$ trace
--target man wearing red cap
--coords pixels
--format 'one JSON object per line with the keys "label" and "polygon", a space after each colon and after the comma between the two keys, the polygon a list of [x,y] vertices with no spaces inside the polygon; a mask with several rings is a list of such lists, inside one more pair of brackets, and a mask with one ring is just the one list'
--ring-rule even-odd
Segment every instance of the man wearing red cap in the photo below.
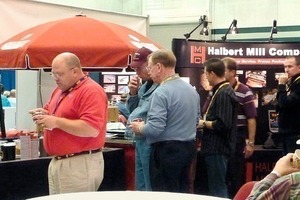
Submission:
{"label": "man wearing red cap", "polygon": [[[131,79],[128,86],[130,91],[129,93],[129,97],[127,102],[127,106],[130,113],[128,120],[129,123],[134,120],[138,118],[146,122],[147,115],[150,105],[150,99],[154,90],[158,87],[158,84],[154,83],[151,79],[146,68],[148,55],[152,54],[152,50],[145,47],[140,48],[134,55],[132,63],[131,62],[130,67],[136,71],[137,75]],[[147,191],[151,191],[150,179],[149,174],[149,162],[150,158],[151,146],[147,144],[144,136],[137,135],[134,136],[135,142],[135,184],[136,190]],[[128,137],[133,137],[132,129],[126,127],[125,135]],[[140,83],[142,79],[143,84]]]}

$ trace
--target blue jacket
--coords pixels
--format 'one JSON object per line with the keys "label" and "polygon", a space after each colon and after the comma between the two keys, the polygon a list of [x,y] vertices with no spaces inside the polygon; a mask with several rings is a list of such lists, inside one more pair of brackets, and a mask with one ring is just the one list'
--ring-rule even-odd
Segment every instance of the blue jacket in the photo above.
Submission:
{"label": "blue jacket", "polygon": [[[150,100],[152,96],[152,94],[159,85],[155,83],[145,92],[147,83],[146,81],[139,89],[138,92],[138,94],[134,96],[131,96],[129,93],[129,97],[127,101],[127,107],[130,113],[130,114],[128,118],[128,122],[129,122],[133,119],[138,118],[142,118],[146,123],[147,115],[150,105]],[[126,128],[125,135],[131,137],[132,137],[132,133],[131,129],[126,126]],[[144,136],[136,136],[136,139],[143,137]]]}
{"label": "blue jacket", "polygon": [[117,106],[120,113],[125,116],[126,119],[128,119],[129,115],[130,114],[126,104],[126,102],[124,102],[120,101],[116,103],[116,107]]}

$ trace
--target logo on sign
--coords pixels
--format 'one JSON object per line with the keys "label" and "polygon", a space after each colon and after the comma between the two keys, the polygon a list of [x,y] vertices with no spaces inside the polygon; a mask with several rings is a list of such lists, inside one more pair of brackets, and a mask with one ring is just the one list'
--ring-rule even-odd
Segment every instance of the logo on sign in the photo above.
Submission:
{"label": "logo on sign", "polygon": [[191,50],[190,63],[193,64],[202,64],[206,59],[206,48],[202,46],[191,46]]}

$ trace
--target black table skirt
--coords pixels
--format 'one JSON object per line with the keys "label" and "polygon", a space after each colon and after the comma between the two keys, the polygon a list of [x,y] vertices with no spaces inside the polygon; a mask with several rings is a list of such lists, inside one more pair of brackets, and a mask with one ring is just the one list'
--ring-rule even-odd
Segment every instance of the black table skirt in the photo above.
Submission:
{"label": "black table skirt", "polygon": [[[0,178],[1,182],[0,189],[0,200],[7,199],[11,200],[16,199],[16,200],[48,195],[49,194],[48,185],[48,178],[47,176],[48,166],[51,160],[51,157],[45,157],[41,158],[28,160],[18,160],[12,161],[0,162]],[[124,157],[124,150],[119,148],[110,148],[104,150],[103,153],[105,164],[104,179],[101,185],[98,190],[101,191],[107,191],[126,190],[125,172]]]}

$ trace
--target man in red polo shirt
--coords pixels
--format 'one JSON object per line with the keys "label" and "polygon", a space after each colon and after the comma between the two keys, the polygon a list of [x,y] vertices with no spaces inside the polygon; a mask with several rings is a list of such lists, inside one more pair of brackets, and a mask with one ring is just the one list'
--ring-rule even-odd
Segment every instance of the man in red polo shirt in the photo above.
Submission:
{"label": "man in red polo shirt", "polygon": [[77,56],[71,53],[61,53],[52,61],[52,76],[56,82],[57,86],[54,90],[49,101],[43,108],[39,108],[29,111],[33,116],[33,119],[36,123],[44,128],[44,146],[47,153],[54,156],[49,165],[48,173],[49,187],[49,194],[90,191],[97,191],[103,179],[104,169],[104,162],[101,150],[105,142],[108,104],[107,95],[101,86],[95,82],[82,71],[80,61]]}

